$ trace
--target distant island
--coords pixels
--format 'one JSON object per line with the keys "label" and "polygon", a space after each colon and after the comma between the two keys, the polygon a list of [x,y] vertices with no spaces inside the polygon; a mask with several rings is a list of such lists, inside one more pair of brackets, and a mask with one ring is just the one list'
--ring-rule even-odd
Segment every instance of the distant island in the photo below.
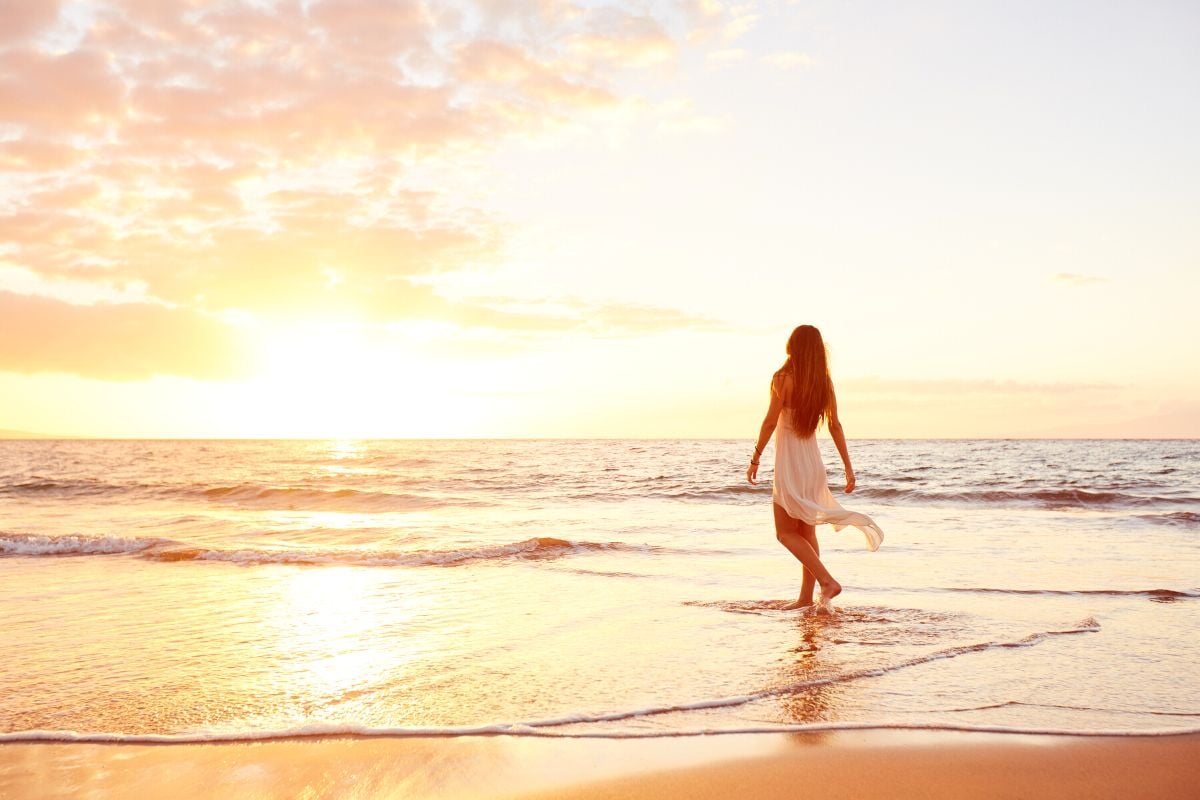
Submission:
{"label": "distant island", "polygon": [[6,430],[0,429],[0,439],[35,439],[62,438],[51,434],[13,430]]}

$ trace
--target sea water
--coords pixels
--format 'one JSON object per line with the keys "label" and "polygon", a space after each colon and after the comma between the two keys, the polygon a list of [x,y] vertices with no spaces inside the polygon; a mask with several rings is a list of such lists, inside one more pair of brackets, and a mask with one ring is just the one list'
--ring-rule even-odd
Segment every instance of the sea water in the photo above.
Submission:
{"label": "sea water", "polygon": [[1128,734],[1197,730],[1200,718],[1200,441],[875,440],[850,442],[859,488],[846,496],[832,443],[821,441],[835,495],[846,507],[871,515],[887,535],[879,552],[867,552],[860,532],[818,527],[823,560],[845,589],[831,604],[796,612],[779,608],[798,594],[802,567],[774,538],[768,449],[759,486],[744,481],[749,441],[4,441],[0,455],[0,740],[190,741],[336,733],[633,736],[884,726]]}

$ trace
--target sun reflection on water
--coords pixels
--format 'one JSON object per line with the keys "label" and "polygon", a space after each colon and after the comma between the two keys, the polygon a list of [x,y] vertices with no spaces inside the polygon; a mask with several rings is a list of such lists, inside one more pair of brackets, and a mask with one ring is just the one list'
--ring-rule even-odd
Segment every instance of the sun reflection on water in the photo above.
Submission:
{"label": "sun reflection on water", "polygon": [[363,444],[360,440],[352,439],[343,439],[339,440],[334,440],[329,443],[329,457],[336,459],[347,459],[357,457],[360,455],[363,449]]}
{"label": "sun reflection on water", "polygon": [[779,696],[779,702],[785,721],[802,724],[823,721],[836,717],[840,687],[821,681],[836,673],[836,666],[831,664],[827,653],[823,659],[820,652],[829,645],[831,629],[837,629],[838,617],[815,607],[799,614],[796,624],[800,639],[781,660],[781,679],[783,684],[801,687],[798,691],[784,693]]}
{"label": "sun reflection on water", "polygon": [[407,670],[425,649],[413,640],[409,645],[408,637],[396,637],[396,628],[409,628],[415,616],[432,606],[434,594],[405,591],[385,572],[351,567],[299,568],[282,584],[280,601],[264,619],[279,653],[288,654],[288,672],[277,679],[293,692],[298,689],[313,702],[323,704],[361,696],[402,681]]}

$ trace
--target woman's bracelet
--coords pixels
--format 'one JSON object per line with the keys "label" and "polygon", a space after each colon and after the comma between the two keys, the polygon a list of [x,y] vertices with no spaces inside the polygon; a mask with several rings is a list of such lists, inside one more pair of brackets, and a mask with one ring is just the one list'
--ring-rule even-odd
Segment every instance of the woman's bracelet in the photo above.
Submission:
{"label": "woman's bracelet", "polygon": [[750,461],[750,464],[756,466],[760,464],[760,461],[757,461],[752,458]]}

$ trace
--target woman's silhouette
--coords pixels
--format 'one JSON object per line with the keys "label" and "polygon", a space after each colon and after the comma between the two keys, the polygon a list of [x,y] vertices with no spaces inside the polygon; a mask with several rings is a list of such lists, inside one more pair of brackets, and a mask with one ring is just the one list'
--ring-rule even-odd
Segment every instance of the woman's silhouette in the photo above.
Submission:
{"label": "woman's silhouette", "polygon": [[815,525],[829,522],[837,531],[850,524],[863,531],[869,550],[877,550],[883,539],[883,532],[868,516],[846,510],[835,501],[828,487],[826,472],[815,437],[816,429],[824,420],[841,456],[846,472],[846,494],[855,489],[855,478],[838,412],[833,384],[829,375],[825,345],[818,329],[808,324],[795,328],[787,342],[787,359],[771,380],[770,404],[746,474],[750,483],[755,483],[762,452],[777,428],[773,493],[773,507],[777,538],[804,565],[800,597],[783,607],[790,609],[813,605],[814,584],[820,584],[822,603],[838,595],[843,589],[820,560]]}

